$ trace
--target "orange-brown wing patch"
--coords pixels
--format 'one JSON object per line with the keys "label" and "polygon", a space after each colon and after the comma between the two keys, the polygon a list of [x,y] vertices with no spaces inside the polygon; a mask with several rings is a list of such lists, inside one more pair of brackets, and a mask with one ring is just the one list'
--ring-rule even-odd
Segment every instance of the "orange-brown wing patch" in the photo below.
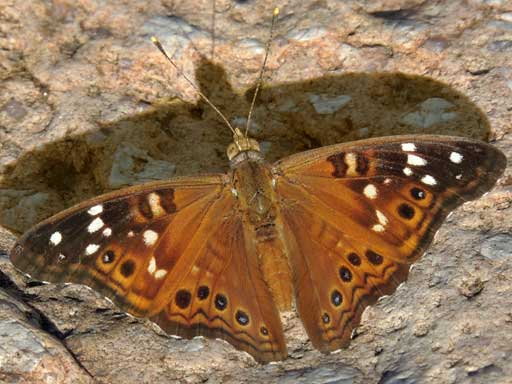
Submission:
{"label": "orange-brown wing patch", "polygon": [[262,362],[282,359],[287,355],[279,317],[271,296],[260,275],[256,253],[246,245],[242,222],[235,207],[236,202],[223,175],[200,178],[182,178],[167,182],[149,184],[126,189],[102,196],[69,209],[41,223],[21,237],[11,252],[11,260],[16,267],[36,278],[53,282],[72,282],[88,285],[111,299],[122,309],[136,316],[150,317],[163,328],[171,333],[189,338],[200,335],[225,339],[238,348],[246,351]]}
{"label": "orange-brown wing patch", "polygon": [[460,138],[425,136],[398,136],[332,146],[292,156],[277,163],[274,167],[277,192],[280,196],[285,235],[292,248],[291,260],[298,312],[314,345],[325,353],[348,345],[352,329],[358,325],[364,308],[383,295],[392,293],[407,277],[409,266],[423,253],[447,214],[463,202],[477,197],[491,188],[505,168],[505,156],[489,144]]}
{"label": "orange-brown wing patch", "polygon": [[223,338],[238,348],[247,352],[260,362],[267,362],[285,359],[287,353],[283,332],[278,312],[268,288],[259,269],[258,257],[253,244],[247,237],[240,215],[234,210],[232,194],[228,191],[226,195],[222,196],[205,219],[204,228],[206,232],[190,244],[190,249],[185,249],[182,256],[183,264],[176,267],[180,272],[168,280],[168,285],[162,290],[162,294],[169,294],[171,299],[159,314],[151,318],[169,333],[189,337],[200,335]]}
{"label": "orange-brown wing patch", "polygon": [[159,240],[178,217],[186,216],[199,217],[206,214],[208,207],[224,189],[222,176],[199,178],[181,179],[177,182],[161,182],[128,188],[98,197],[64,211],[35,226],[21,237],[11,253],[11,260],[15,266],[35,278],[53,282],[74,282],[88,285],[109,297],[122,309],[141,316],[149,312],[155,291],[164,279],[155,279],[150,283],[142,283]]}

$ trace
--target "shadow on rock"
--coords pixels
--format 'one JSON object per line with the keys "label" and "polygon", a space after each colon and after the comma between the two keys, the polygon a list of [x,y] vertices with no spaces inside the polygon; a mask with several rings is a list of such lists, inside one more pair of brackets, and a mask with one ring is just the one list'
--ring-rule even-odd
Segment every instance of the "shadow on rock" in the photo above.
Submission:
{"label": "shadow on rock", "polygon": [[[97,121],[97,130],[82,135],[66,137],[25,154],[7,167],[0,188],[0,224],[19,234],[41,220],[73,204],[107,191],[133,184],[180,175],[191,175],[212,172],[225,172],[229,166],[224,152],[231,139],[231,133],[216,113],[203,101],[192,104],[177,100],[164,99],[152,104],[148,111],[113,122]],[[435,134],[463,136],[488,140],[490,127],[485,115],[466,97],[449,86],[429,78],[398,73],[348,73],[341,75],[325,76],[300,82],[263,87],[256,103],[249,134],[259,140],[268,160],[273,161],[293,153],[335,143],[373,137],[403,134]],[[233,91],[222,68],[204,59],[197,69],[196,76],[201,90],[226,115],[233,125],[244,126],[254,87],[241,96]]]}

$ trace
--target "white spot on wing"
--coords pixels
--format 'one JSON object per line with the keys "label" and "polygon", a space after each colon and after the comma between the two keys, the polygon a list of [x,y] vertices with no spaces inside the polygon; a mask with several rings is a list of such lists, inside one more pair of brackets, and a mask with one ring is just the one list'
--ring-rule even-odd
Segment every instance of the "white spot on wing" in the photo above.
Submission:
{"label": "white spot on wing", "polygon": [[112,232],[111,228],[108,227],[104,229],[102,233],[103,235],[103,236],[107,237],[111,236]]}
{"label": "white spot on wing", "polygon": [[85,254],[88,255],[90,255],[94,253],[99,249],[99,245],[95,244],[90,244],[86,247],[85,252]]}
{"label": "white spot on wing", "polygon": [[459,164],[461,163],[463,159],[463,155],[457,152],[451,152],[450,157],[450,161],[454,163]]}
{"label": "white spot on wing", "polygon": [[154,274],[155,279],[160,279],[164,277],[167,273],[167,270],[163,269],[158,269],[160,270],[157,270]]}
{"label": "white spot on wing", "polygon": [[388,219],[381,211],[377,210],[376,211],[376,215],[379,222],[382,226],[383,226],[387,225],[388,221]]}
{"label": "white spot on wing", "polygon": [[458,180],[461,180],[462,178],[462,174],[459,174],[454,177]]}
{"label": "white spot on wing", "polygon": [[89,233],[93,233],[97,231],[103,227],[104,225],[104,223],[100,217],[96,217],[89,225],[87,228],[87,230]]}
{"label": "white spot on wing", "polygon": [[414,143],[403,143],[401,146],[402,150],[407,152],[411,152],[416,151],[416,147]]}
{"label": "white spot on wing", "polygon": [[148,246],[154,245],[158,239],[158,233],[152,230],[146,230],[143,234],[144,243]]}
{"label": "white spot on wing", "polygon": [[56,231],[50,237],[50,243],[55,246],[59,244],[62,240],[62,235],[60,232]]}
{"label": "white spot on wing", "polygon": [[403,173],[407,176],[411,176],[413,173],[414,172],[410,169],[412,168],[406,167],[403,169]]}
{"label": "white spot on wing", "polygon": [[378,193],[376,188],[373,184],[369,184],[364,188],[363,192],[366,197],[370,199],[374,199],[377,197]]}
{"label": "white spot on wing", "polygon": [[347,153],[344,158],[347,168],[346,175],[351,176],[357,175],[357,170],[356,172],[357,164],[357,155],[354,153]]}
{"label": "white spot on wing", "polygon": [[150,274],[153,274],[156,270],[156,261],[154,257],[152,257],[149,263],[147,270]]}
{"label": "white spot on wing", "polygon": [[103,212],[103,206],[101,204],[91,207],[87,212],[92,216],[94,216],[99,214]]}
{"label": "white spot on wing", "polygon": [[148,198],[148,203],[152,212],[154,216],[160,216],[165,213],[161,205],[160,198],[160,197],[157,193],[153,192],[148,195],[147,200]]}
{"label": "white spot on wing", "polygon": [[127,234],[127,236],[131,238],[132,237],[134,236],[134,232],[130,230]]}
{"label": "white spot on wing", "polygon": [[383,226],[380,224],[376,224],[371,228],[376,232],[383,232],[385,230],[384,226]]}
{"label": "white spot on wing", "polygon": [[410,154],[407,157],[407,163],[411,165],[418,166],[423,166],[427,164],[427,161],[424,159],[416,155]]}
{"label": "white spot on wing", "polygon": [[424,184],[431,185],[436,185],[437,183],[436,179],[430,175],[425,175],[421,180]]}
{"label": "white spot on wing", "polygon": [[167,270],[163,269],[157,269],[156,259],[153,257],[151,257],[147,270],[149,274],[153,276],[157,280],[162,278],[167,274]]}

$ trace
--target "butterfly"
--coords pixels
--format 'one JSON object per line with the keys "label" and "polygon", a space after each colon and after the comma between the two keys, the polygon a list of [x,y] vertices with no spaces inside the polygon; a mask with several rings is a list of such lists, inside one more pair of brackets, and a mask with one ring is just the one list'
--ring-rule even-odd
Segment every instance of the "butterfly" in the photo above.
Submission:
{"label": "butterfly", "polygon": [[227,153],[230,163],[230,172],[194,177],[183,177],[126,188],[91,199],[66,210],[38,224],[19,239],[10,254],[11,261],[19,269],[35,278],[56,283],[67,282],[85,284],[109,298],[121,309],[135,316],[149,318],[170,334],[190,338],[201,336],[223,339],[263,363],[285,359],[288,355],[279,313],[295,308],[314,347],[327,353],[347,346],[365,308],[382,296],[391,294],[407,278],[410,266],[423,254],[447,215],[464,202],[479,197],[494,185],[505,169],[505,155],[490,144],[466,138],[428,135],[393,136],[332,145],[296,154],[270,164],[265,161],[257,141],[236,129]]}

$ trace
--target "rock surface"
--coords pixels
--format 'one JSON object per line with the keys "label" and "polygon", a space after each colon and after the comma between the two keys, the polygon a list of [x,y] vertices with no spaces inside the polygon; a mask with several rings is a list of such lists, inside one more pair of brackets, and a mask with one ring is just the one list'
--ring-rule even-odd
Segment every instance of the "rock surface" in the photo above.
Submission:
{"label": "rock surface", "polygon": [[[262,59],[273,5],[268,1],[216,1],[215,25],[212,32],[212,1],[111,2],[62,0],[53,2],[0,0],[0,381],[8,383],[138,383],[145,382],[222,383],[257,382],[312,383],[512,383],[512,174],[510,166],[496,188],[480,200],[465,204],[443,226],[428,253],[414,267],[407,282],[397,292],[366,311],[350,348],[325,357],[311,347],[296,316],[285,317],[290,359],[264,367],[221,341],[197,339],[189,341],[167,337],[149,323],[122,314],[106,300],[82,286],[40,285],[14,270],[6,255],[19,232],[69,205],[120,186],[160,177],[227,170],[225,149],[232,136],[215,114],[149,42],[149,35],[157,35],[182,69],[232,121],[244,121]],[[400,133],[440,133],[490,139],[510,157],[512,146],[512,4],[506,0],[457,0],[448,2],[402,1],[306,1],[282,1],[264,87],[256,105],[251,133],[263,144],[271,161],[291,153],[335,142]]]}

